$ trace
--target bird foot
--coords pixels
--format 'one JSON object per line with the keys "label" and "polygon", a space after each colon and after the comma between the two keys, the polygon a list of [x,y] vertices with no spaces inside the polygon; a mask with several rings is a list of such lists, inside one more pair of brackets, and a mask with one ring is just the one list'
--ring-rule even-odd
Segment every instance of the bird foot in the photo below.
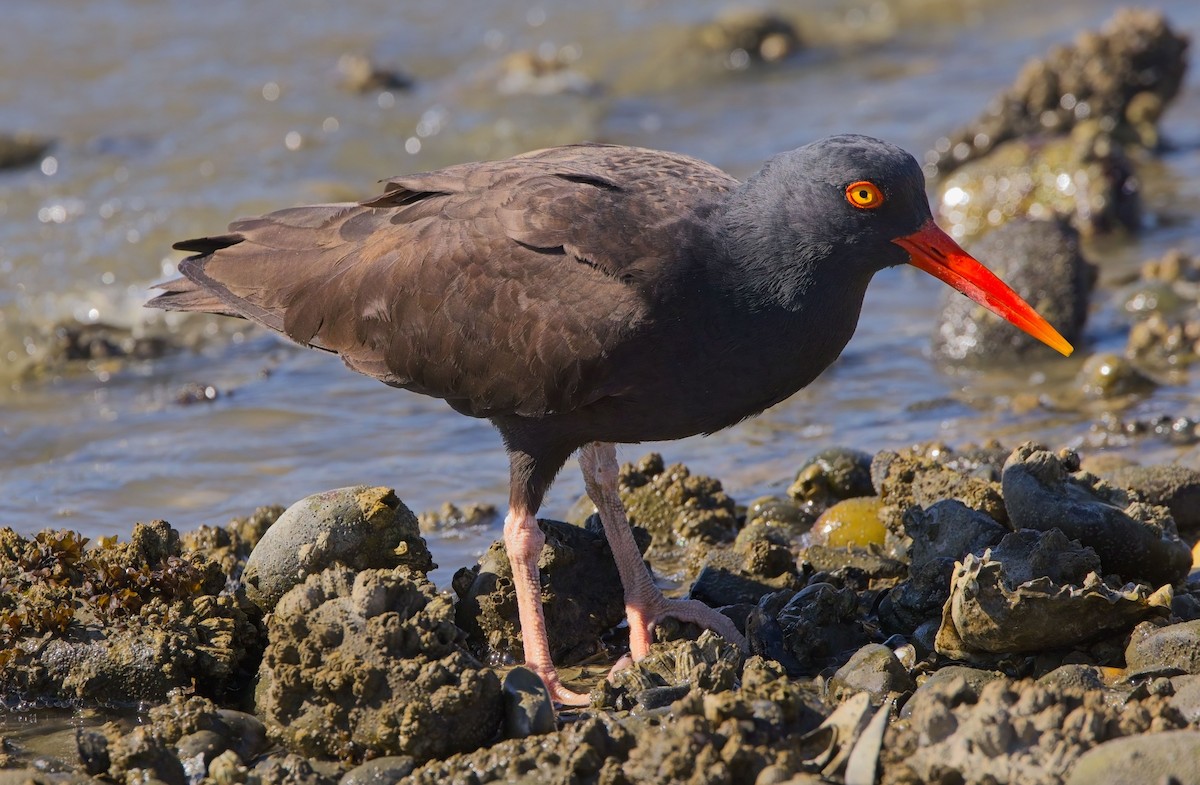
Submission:
{"label": "bird foot", "polygon": [[588,695],[574,692],[563,685],[556,670],[552,666],[548,669],[526,662],[525,666],[538,675],[545,685],[553,703],[563,706],[587,706],[591,702]]}
{"label": "bird foot", "polygon": [[664,618],[673,618],[685,622],[689,622],[710,630],[736,645],[744,652],[749,652],[748,643],[730,618],[700,601],[692,599],[668,599],[659,594],[646,603],[627,603],[627,611],[630,629],[630,648],[633,661],[637,661],[645,657],[653,640],[653,628]]}

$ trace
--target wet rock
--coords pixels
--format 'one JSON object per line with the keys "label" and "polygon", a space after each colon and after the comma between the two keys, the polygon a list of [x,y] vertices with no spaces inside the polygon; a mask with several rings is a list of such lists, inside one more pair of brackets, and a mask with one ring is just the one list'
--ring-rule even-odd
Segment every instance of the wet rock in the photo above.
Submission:
{"label": "wet rock", "polygon": [[1098,447],[1117,447],[1148,439],[1155,439],[1171,445],[1186,446],[1200,443],[1200,420],[1190,416],[1163,414],[1147,418],[1123,417],[1107,411],[1089,428],[1089,442]]}
{"label": "wet rock", "polygon": [[1135,231],[1140,227],[1141,201],[1133,163],[1098,123],[1090,122],[1074,129],[1069,136],[1052,138],[1040,137],[1020,138],[1002,143],[984,157],[959,167],[938,185],[937,211],[948,231],[957,238],[977,236],[1014,218],[1025,217],[1038,220],[1060,219],[1086,237],[1123,230]]}
{"label": "wet rock", "polygon": [[800,36],[791,21],[773,12],[744,8],[731,8],[720,13],[716,18],[700,27],[697,33],[697,38],[703,48],[723,55],[727,66],[734,69],[746,68],[751,62],[775,63],[786,58],[802,47]]}
{"label": "wet rock", "polygon": [[367,761],[346,773],[339,782],[339,785],[393,785],[412,773],[416,767],[415,761],[410,756],[388,756]]}
{"label": "wet rock", "polygon": [[407,90],[413,87],[414,81],[411,77],[397,69],[379,65],[363,54],[347,54],[340,56],[337,66],[342,78],[342,86],[353,92],[362,93]]}
{"label": "wet rock", "polygon": [[904,531],[911,540],[909,578],[893,589],[880,604],[880,617],[892,632],[909,632],[931,617],[941,616],[941,609],[950,595],[950,586],[955,564],[969,554],[982,555],[984,550],[1000,542],[1008,530],[983,513],[973,510],[955,499],[937,502],[924,510],[911,506],[904,516]]}
{"label": "wet rock", "polygon": [[108,746],[111,760],[110,776],[120,782],[132,783],[157,781],[170,785],[187,785],[188,779],[182,764],[172,747],[150,726],[138,727]]}
{"label": "wet rock", "polygon": [[504,723],[505,735],[509,738],[517,738],[548,733],[554,731],[557,726],[552,702],[545,685],[539,677],[526,667],[518,666],[507,673],[502,684],[504,700],[505,719]]}
{"label": "wet rock", "polygon": [[41,161],[54,143],[52,139],[28,133],[0,132],[0,171],[29,165]]}
{"label": "wet rock", "polygon": [[1082,32],[1072,45],[1054,47],[1046,57],[1029,62],[1021,71],[1012,87],[991,101],[984,113],[972,123],[941,141],[925,159],[935,171],[943,174],[990,151],[1007,140],[1036,134],[1065,132],[1081,122],[1095,121],[1112,130],[1119,139],[1151,148],[1158,146],[1157,121],[1165,109],[1178,93],[1186,70],[1187,38],[1172,31],[1160,11],[1123,8],[1098,32]]}
{"label": "wet rock", "polygon": [[1007,524],[1009,519],[1000,484],[983,473],[977,472],[972,464],[957,465],[950,460],[952,453],[940,449],[935,457],[912,450],[898,452],[880,451],[872,462],[872,476],[885,507],[879,514],[892,532],[901,532],[903,527],[903,512],[913,505],[928,507],[942,500],[953,499],[972,509],[987,515],[1000,524]]}
{"label": "wet rock", "polygon": [[[267,755],[256,762],[249,777],[257,777],[259,782],[279,783],[279,785],[336,785],[343,774],[335,767],[330,767],[326,762],[307,759],[293,753]],[[253,781],[248,778],[247,782]]]}
{"label": "wet rock", "polygon": [[337,566],[309,578],[282,597],[269,620],[270,642],[263,657],[255,703],[273,738],[299,754],[359,762],[369,756],[410,755],[418,762],[474,749],[494,736],[501,724],[502,706],[500,683],[494,671],[483,667],[462,648],[463,634],[455,625],[453,604],[447,595],[439,595],[423,575],[406,567],[358,572]]}
{"label": "wet rock", "polygon": [[172,396],[175,403],[184,406],[214,402],[222,396],[222,391],[213,385],[192,382],[177,390]]}
{"label": "wet rock", "polygon": [[1111,353],[1101,353],[1090,356],[1076,376],[1075,385],[1085,398],[1096,399],[1108,399],[1149,394],[1157,387],[1157,383],[1140,371],[1127,359]]}
{"label": "wet rock", "polygon": [[649,554],[656,557],[670,554],[689,544],[711,545],[733,541],[738,529],[735,503],[723,490],[719,479],[693,474],[682,463],[665,466],[661,455],[651,452],[635,464],[623,464],[620,473],[621,497],[627,511],[630,524],[645,528],[653,536]]}
{"label": "wet rock", "polygon": [[1125,653],[1126,663],[1130,676],[1154,675],[1200,674],[1200,619],[1166,626],[1159,626],[1149,623],[1140,624],[1134,629]]}
{"label": "wet rock", "polygon": [[839,589],[830,583],[818,582],[797,591],[782,591],[763,597],[748,618],[746,633],[752,652],[779,662],[791,676],[812,675],[833,664],[841,664],[849,654],[869,641],[858,613],[858,597],[850,588]]}
{"label": "wet rock", "polygon": [[[557,521],[539,520],[538,524],[547,538],[538,562],[542,585],[542,602],[554,660],[558,665],[576,662],[596,652],[599,636],[624,620],[624,595],[609,545],[601,533]],[[502,540],[493,543],[475,567],[459,570],[451,583],[458,597],[457,622],[467,634],[470,649],[484,662],[512,664],[523,660],[523,647],[518,621],[516,598],[510,563]]]}
{"label": "wet rock", "polygon": [[812,533],[812,543],[832,548],[884,546],[887,530],[879,516],[883,504],[879,497],[869,496],[843,500],[826,509],[814,525]]}
{"label": "wet rock", "polygon": [[1119,468],[1105,474],[1105,479],[1118,486],[1135,492],[1147,503],[1166,507],[1180,530],[1186,531],[1200,528],[1200,470],[1176,464],[1161,464],[1150,466],[1131,466]]}
{"label": "wet rock", "polygon": [[881,644],[868,644],[856,652],[845,665],[838,669],[829,682],[829,695],[837,701],[857,692],[867,692],[876,706],[892,695],[910,693],[916,689],[916,685],[907,670],[888,647]]}
{"label": "wet rock", "polygon": [[1130,501],[1124,492],[1090,475],[1070,473],[1078,467],[1078,456],[1071,452],[1060,457],[1033,443],[1026,443],[1015,450],[1006,464],[1002,480],[1005,503],[1014,526],[1045,531],[1058,528],[1068,537],[1094,549],[1101,559],[1103,575],[1116,574],[1126,581],[1142,580],[1157,586],[1181,581],[1191,567],[1190,548],[1177,537],[1174,524],[1167,509]]}
{"label": "wet rock", "polygon": [[171,689],[193,685],[204,694],[219,695],[247,676],[240,668],[262,645],[259,632],[245,612],[240,599],[226,592],[227,578],[217,565],[199,554],[182,551],[179,535],[162,520],[135,526],[128,544],[102,537],[96,547],[84,550],[86,539],[73,532],[47,530],[27,539],[8,529],[0,529],[0,580],[9,590],[0,593],[0,691],[16,697],[82,700],[89,703],[162,699]]}
{"label": "wet rock", "polygon": [[[1090,295],[1096,281],[1096,268],[1085,259],[1080,251],[1078,232],[1061,221],[1020,219],[1006,223],[972,246],[971,251],[1054,326],[1068,341],[1077,346],[1082,339]],[[934,355],[945,362],[1014,363],[1033,357],[1058,355],[1038,340],[1000,320],[970,299],[949,290],[941,298],[942,308],[933,342]]]}
{"label": "wet rock", "polygon": [[699,600],[712,607],[745,604],[755,604],[765,595],[787,588],[798,588],[799,577],[795,573],[785,574],[781,580],[769,581],[744,572],[710,564],[702,569],[688,591],[689,598]]}
{"label": "wet rock", "polygon": [[929,693],[930,699],[907,719],[890,726],[883,749],[883,784],[892,785],[1011,782],[1047,785],[1061,783],[1076,760],[1087,750],[1112,738],[1182,728],[1183,720],[1162,695],[1151,695],[1123,702],[1110,702],[1102,692],[1019,681],[997,680],[984,685],[976,699],[961,692]]}
{"label": "wet rock", "polygon": [[384,569],[403,565],[424,572],[435,567],[424,540],[420,535],[416,518],[390,488],[354,486],[331,490],[309,496],[290,506],[263,535],[245,564],[244,579],[247,597],[265,611],[270,611],[289,589],[334,564],[342,564],[357,570],[372,568]]}
{"label": "wet rock", "polygon": [[1177,730],[1160,733],[1120,738],[1101,744],[1079,758],[1066,781],[1066,785],[1126,785],[1133,782],[1156,783],[1172,783],[1176,785],[1200,785],[1200,730]]}
{"label": "wet rock", "polygon": [[752,501],[747,505],[746,516],[746,527],[762,525],[777,529],[785,534],[789,540],[795,539],[810,530],[818,515],[806,506],[792,499],[773,496],[764,496]]}
{"label": "wet rock", "polygon": [[696,640],[676,640],[652,644],[650,652],[646,657],[613,674],[601,687],[604,705],[627,708],[637,703],[645,704],[644,699],[649,697],[651,705],[660,704],[656,694],[664,688],[686,687],[710,694],[734,689],[745,659],[739,648],[709,630],[704,630]]}
{"label": "wet rock", "polygon": [[847,448],[836,447],[819,452],[801,467],[788,491],[790,497],[819,512],[842,500],[875,495],[870,470],[872,456],[864,452]]}
{"label": "wet rock", "polygon": [[981,558],[970,554],[956,566],[935,644],[939,654],[970,662],[991,663],[990,655],[1037,651],[1074,645],[1093,639],[1103,632],[1127,627],[1170,606],[1171,594],[1169,587],[1159,593],[1142,584],[1109,585],[1099,576],[1100,560],[1094,551],[1069,540],[1057,529],[1046,532],[1024,530],[1007,535],[996,547],[987,549]]}
{"label": "wet rock", "polygon": [[1150,367],[1167,372],[1180,368],[1185,368],[1200,360],[1200,311],[1190,310],[1175,317],[1166,316],[1160,313],[1153,313],[1132,325],[1126,345],[1125,354]]}

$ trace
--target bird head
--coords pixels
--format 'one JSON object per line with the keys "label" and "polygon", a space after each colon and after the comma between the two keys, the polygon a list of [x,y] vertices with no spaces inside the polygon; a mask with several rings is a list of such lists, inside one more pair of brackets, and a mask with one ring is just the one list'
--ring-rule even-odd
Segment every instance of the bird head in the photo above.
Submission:
{"label": "bird head", "polygon": [[826,257],[863,266],[866,276],[886,267],[907,263],[929,273],[1064,355],[1070,355],[1074,348],[1020,296],[962,248],[934,222],[926,193],[924,176],[917,161],[907,152],[881,140],[859,135],[842,135],[825,138],[771,160],[757,177],[787,191],[775,204],[786,205],[786,214],[777,217],[787,224],[796,247],[818,248],[836,245]]}

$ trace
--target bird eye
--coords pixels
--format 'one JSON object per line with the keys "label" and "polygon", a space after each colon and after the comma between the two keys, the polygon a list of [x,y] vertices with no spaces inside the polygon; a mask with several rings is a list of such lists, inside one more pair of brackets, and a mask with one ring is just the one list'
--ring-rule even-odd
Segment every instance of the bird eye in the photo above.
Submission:
{"label": "bird eye", "polygon": [[862,209],[873,209],[882,205],[884,201],[883,193],[874,183],[867,181],[858,181],[849,185],[845,191],[847,200],[852,206]]}

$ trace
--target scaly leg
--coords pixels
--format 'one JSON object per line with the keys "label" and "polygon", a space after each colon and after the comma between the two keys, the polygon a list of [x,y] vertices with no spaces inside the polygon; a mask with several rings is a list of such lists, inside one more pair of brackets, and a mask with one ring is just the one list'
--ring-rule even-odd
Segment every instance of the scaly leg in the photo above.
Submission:
{"label": "scaly leg", "polygon": [[513,574],[526,666],[542,678],[553,701],[565,705],[588,705],[588,697],[569,690],[562,684],[552,661],[541,599],[540,577],[537,563],[545,538],[532,513],[513,507],[505,518],[504,538]]}
{"label": "scaly leg", "polygon": [[697,600],[668,600],[654,583],[633,537],[618,490],[618,468],[614,444],[596,442],[580,448],[579,459],[589,496],[598,509],[622,582],[630,631],[630,649],[634,662],[645,657],[653,640],[652,632],[656,623],[668,617],[694,623],[715,632],[746,650],[746,641],[729,618]]}

